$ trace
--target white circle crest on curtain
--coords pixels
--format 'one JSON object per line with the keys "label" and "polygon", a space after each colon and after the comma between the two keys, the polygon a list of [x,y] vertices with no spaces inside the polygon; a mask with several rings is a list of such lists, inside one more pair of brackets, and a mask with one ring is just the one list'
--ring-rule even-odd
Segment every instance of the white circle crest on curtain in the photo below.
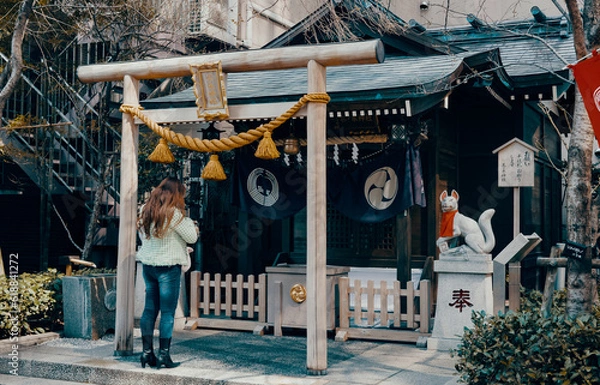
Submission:
{"label": "white circle crest on curtain", "polygon": [[398,180],[397,175],[392,167],[382,167],[371,173],[365,182],[364,191],[365,197],[369,205],[376,210],[384,210],[393,204],[398,191]]}
{"label": "white circle crest on curtain", "polygon": [[249,175],[247,179],[247,191],[254,201],[263,206],[269,207],[275,204],[279,197],[279,185],[277,179],[273,173],[263,168],[255,168]]}

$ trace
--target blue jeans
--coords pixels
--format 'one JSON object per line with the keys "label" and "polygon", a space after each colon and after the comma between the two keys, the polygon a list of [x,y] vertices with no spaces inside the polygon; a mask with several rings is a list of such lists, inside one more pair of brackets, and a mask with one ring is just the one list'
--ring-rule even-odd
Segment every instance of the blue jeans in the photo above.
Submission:
{"label": "blue jeans", "polygon": [[154,327],[159,311],[161,315],[159,327],[159,338],[171,338],[174,325],[174,317],[179,298],[181,274],[181,265],[165,266],[157,266],[143,265],[143,276],[146,288],[145,297],[145,306],[140,321],[140,327],[142,335],[153,335]]}

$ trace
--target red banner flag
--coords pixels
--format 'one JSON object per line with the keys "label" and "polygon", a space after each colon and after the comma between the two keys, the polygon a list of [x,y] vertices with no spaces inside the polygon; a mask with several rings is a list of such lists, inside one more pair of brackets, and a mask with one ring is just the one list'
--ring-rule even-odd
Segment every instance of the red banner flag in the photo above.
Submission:
{"label": "red banner flag", "polygon": [[576,82],[581,94],[593,128],[594,130],[596,139],[600,142],[600,55],[598,51],[594,50],[591,56],[573,65],[569,66],[573,72]]}

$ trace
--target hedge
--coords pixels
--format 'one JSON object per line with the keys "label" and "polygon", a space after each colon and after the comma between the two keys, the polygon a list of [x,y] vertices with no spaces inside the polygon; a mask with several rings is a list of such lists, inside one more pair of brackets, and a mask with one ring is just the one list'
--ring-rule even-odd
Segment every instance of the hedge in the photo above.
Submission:
{"label": "hedge", "polygon": [[545,318],[540,315],[541,292],[532,292],[523,297],[520,311],[490,316],[482,312],[472,312],[473,327],[465,329],[461,342],[453,354],[459,358],[456,367],[460,375],[460,381],[469,384],[559,384],[563,385],[582,384],[600,384],[600,307],[596,307],[591,314],[581,316],[573,320],[568,318],[565,313],[565,292],[555,296],[551,317]]}
{"label": "hedge", "polygon": [[[62,279],[64,275],[55,269],[49,269],[45,272],[35,273],[23,273],[16,275],[0,276],[0,339],[18,336],[43,333],[63,329],[62,292]],[[87,275],[111,273],[115,273],[116,269],[106,269],[102,268],[92,269],[86,268],[73,271],[73,275]]]}
{"label": "hedge", "polygon": [[42,333],[55,328],[61,321],[60,311],[62,307],[61,290],[61,279],[63,274],[59,274],[56,269],[51,269],[42,273],[23,273],[16,275],[0,276],[0,338],[5,338],[24,335]]}

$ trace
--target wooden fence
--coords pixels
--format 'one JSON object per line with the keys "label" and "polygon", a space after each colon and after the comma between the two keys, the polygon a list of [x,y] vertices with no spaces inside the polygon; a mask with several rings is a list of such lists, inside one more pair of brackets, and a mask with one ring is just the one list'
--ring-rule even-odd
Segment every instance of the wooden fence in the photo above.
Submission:
{"label": "wooden fence", "polygon": [[368,280],[366,286],[362,286],[361,280],[355,280],[353,286],[350,286],[350,280],[344,277],[339,279],[339,311],[340,317],[335,340],[345,340],[349,338],[354,338],[406,342],[418,342],[421,337],[426,337],[430,335],[432,306],[431,299],[431,286],[429,280],[421,280],[416,289],[413,282],[408,282],[405,289],[401,289],[401,283],[393,280],[393,287],[387,288],[387,281],[381,281],[377,289],[372,280]]}
{"label": "wooden fence", "polygon": [[266,274],[258,275],[258,282],[255,281],[255,276],[249,275],[245,281],[243,274],[237,274],[235,282],[231,274],[227,274],[224,281],[218,272],[212,281],[210,273],[202,273],[198,271],[192,271],[190,278],[190,316],[186,324],[186,330],[192,330],[199,327],[206,328],[242,330],[250,330],[257,334],[263,334],[266,327]]}
{"label": "wooden fence", "polygon": [[[336,340],[344,341],[350,338],[354,338],[418,343],[420,338],[429,336],[431,321],[431,287],[429,279],[420,281],[416,289],[413,282],[408,282],[406,288],[402,289],[399,281],[394,281],[391,288],[387,288],[387,281],[381,281],[378,288],[370,279],[363,288],[361,280],[355,280],[352,287],[348,278],[340,277],[338,282],[339,302],[339,326],[336,330]],[[251,331],[262,335],[269,326],[266,321],[267,284],[265,274],[258,275],[258,283],[252,274],[245,281],[243,275],[239,274],[234,282],[232,274],[227,274],[223,280],[221,274],[215,274],[212,280],[210,274],[193,271],[191,275],[190,314],[185,329],[208,328]]]}

